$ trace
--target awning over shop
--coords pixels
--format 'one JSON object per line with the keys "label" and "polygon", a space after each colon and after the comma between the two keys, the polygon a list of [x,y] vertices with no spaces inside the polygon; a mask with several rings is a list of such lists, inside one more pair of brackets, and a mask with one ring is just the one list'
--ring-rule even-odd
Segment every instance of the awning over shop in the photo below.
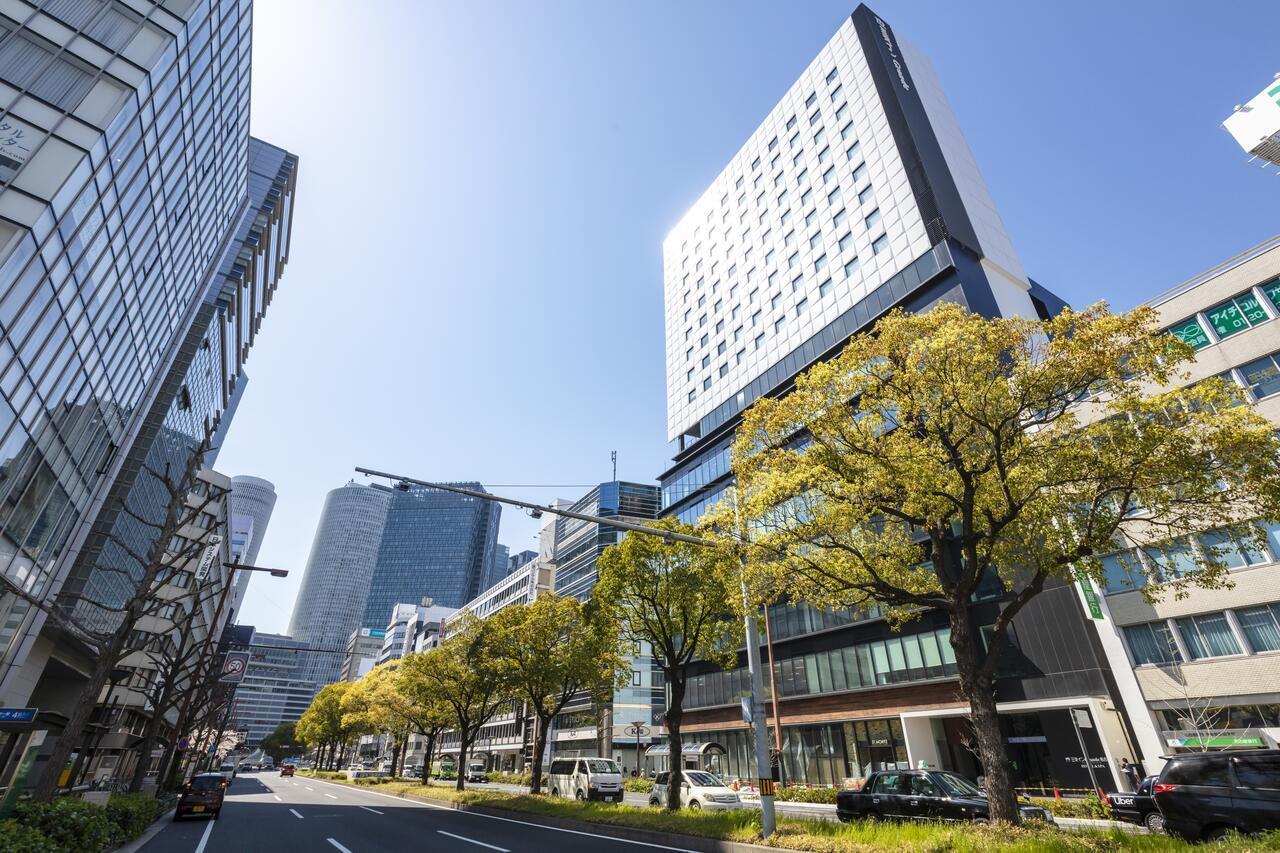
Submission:
{"label": "awning over shop", "polygon": [[[727,750],[721,745],[714,742],[704,742],[700,743],[685,744],[680,752],[685,756],[694,755],[725,754]],[[666,743],[649,747],[645,752],[646,757],[666,757],[670,755],[670,747]]]}

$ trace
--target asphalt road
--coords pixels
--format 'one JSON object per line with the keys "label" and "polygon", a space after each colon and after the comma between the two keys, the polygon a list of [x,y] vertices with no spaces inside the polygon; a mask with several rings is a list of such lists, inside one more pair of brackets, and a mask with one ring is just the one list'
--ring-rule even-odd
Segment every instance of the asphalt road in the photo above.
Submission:
{"label": "asphalt road", "polygon": [[140,848],[141,853],[321,853],[402,853],[414,850],[519,853],[548,850],[557,853],[595,853],[600,850],[633,852],[680,849],[540,826],[535,815],[516,821],[422,804],[370,791],[300,777],[282,778],[270,771],[242,774],[230,786],[218,821],[193,816],[167,826]]}

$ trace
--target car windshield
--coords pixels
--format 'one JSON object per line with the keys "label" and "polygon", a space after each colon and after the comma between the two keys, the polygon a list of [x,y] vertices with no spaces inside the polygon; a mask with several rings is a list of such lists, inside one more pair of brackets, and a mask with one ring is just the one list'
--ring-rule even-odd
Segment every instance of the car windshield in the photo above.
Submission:
{"label": "car windshield", "polygon": [[203,791],[214,790],[222,787],[224,781],[221,776],[196,776],[191,781],[191,789],[195,791]]}
{"label": "car windshield", "polygon": [[938,772],[933,774],[933,778],[937,780],[950,796],[983,796],[983,792],[975,785],[966,778],[950,772]]}
{"label": "car windshield", "polygon": [[684,775],[692,785],[700,787],[724,787],[720,780],[710,773],[697,771],[686,771]]}
{"label": "car windshield", "polygon": [[620,771],[617,765],[609,760],[595,759],[587,761],[588,769],[590,773],[619,773]]}

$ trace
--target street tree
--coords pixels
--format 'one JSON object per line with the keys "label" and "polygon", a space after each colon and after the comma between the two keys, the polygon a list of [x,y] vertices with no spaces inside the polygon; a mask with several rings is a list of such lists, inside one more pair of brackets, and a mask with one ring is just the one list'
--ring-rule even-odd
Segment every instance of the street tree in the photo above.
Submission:
{"label": "street tree", "polygon": [[542,763],[551,721],[572,700],[585,694],[590,700],[603,702],[611,696],[614,687],[622,685],[629,670],[627,661],[619,652],[616,632],[607,625],[607,615],[587,607],[575,599],[545,593],[526,605],[509,606],[490,617],[494,630],[494,651],[501,661],[515,691],[528,705],[538,722],[533,743],[531,794],[541,793]]}
{"label": "street tree", "polygon": [[308,708],[299,719],[295,732],[298,737],[317,750],[317,768],[340,769],[346,758],[348,748],[356,736],[366,731],[365,720],[357,716],[347,717],[342,706],[343,697],[353,688],[352,682],[338,682],[324,686],[317,694]]}
{"label": "street tree", "polygon": [[295,732],[297,722],[284,722],[280,724],[259,743],[259,748],[277,764],[289,756],[297,753],[303,745]]}
{"label": "street tree", "polygon": [[[1160,329],[1150,308],[1115,315],[1102,305],[1042,322],[1023,318],[984,319],[948,302],[922,315],[892,311],[868,334],[856,335],[836,359],[810,367],[786,397],[760,400],[747,411],[731,452],[749,542],[749,580],[755,604],[789,598],[821,607],[880,608],[896,626],[934,608],[947,614],[961,692],[967,701],[995,820],[1015,822],[1018,815],[996,709],[997,670],[1015,616],[1048,586],[1103,580],[1101,557],[1121,547],[1138,547],[1155,558],[1140,563],[1146,594],[1186,596],[1192,588],[1220,588],[1230,583],[1222,556],[1241,542],[1260,547],[1265,533],[1255,520],[1280,518],[1280,452],[1273,425],[1242,404],[1229,383],[1215,378],[1179,388],[1193,349]],[[976,625],[969,605],[980,584],[997,580],[1007,589],[992,625]],[[1162,549],[1181,538],[1208,529],[1223,545],[1188,554],[1175,571]]]}
{"label": "street tree", "polygon": [[73,594],[66,589],[56,596],[22,587],[8,577],[0,578],[8,591],[41,610],[52,623],[89,648],[94,662],[61,734],[55,741],[41,776],[32,793],[37,802],[52,799],[61,773],[74,750],[81,746],[86,728],[110,676],[136,645],[149,643],[148,632],[138,630],[148,617],[169,623],[165,615],[171,605],[161,591],[182,580],[209,545],[201,519],[227,491],[199,478],[209,446],[207,437],[193,448],[183,445],[166,460],[150,459],[143,461],[139,478],[145,478],[147,489],[132,489],[115,504],[128,536],[114,530],[105,537],[105,544]]}
{"label": "street tree", "polygon": [[[645,535],[627,535],[620,543],[605,550],[599,558],[599,578],[591,599],[600,607],[628,654],[649,653],[664,674],[667,690],[667,705],[664,718],[670,746],[670,781],[667,791],[667,809],[678,810],[682,773],[681,726],[689,665],[699,660],[727,665],[736,659],[736,651],[742,644],[742,623],[735,618],[734,598],[739,594],[730,587],[730,578],[736,577],[733,551]],[[695,529],[669,518],[652,525],[656,528],[695,536]]]}
{"label": "street tree", "polygon": [[421,783],[429,786],[434,753],[442,735],[454,719],[454,710],[447,697],[447,689],[442,680],[428,677],[426,671],[437,664],[441,656],[432,657],[432,652],[410,654],[402,659],[396,673],[394,700],[397,704],[397,711],[425,740],[425,745]]}
{"label": "street tree", "polygon": [[[449,625],[449,637],[437,648],[424,653],[422,664],[417,672],[434,695],[441,697],[452,709],[452,728],[459,734],[459,744],[457,790],[464,790],[468,755],[482,727],[501,709],[511,704],[515,696],[506,666],[496,653],[496,630],[492,623],[468,615]],[[430,773],[430,766],[424,766],[424,773]]]}

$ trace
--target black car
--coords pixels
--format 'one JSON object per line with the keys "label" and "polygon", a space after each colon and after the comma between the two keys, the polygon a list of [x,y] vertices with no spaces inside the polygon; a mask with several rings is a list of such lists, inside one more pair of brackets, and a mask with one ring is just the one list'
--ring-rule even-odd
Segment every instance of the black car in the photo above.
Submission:
{"label": "black car", "polygon": [[[844,822],[858,818],[869,819],[947,820],[986,823],[989,819],[989,806],[986,794],[970,780],[953,772],[940,770],[879,771],[870,775],[860,791],[841,791],[837,793],[837,817]],[[1019,804],[1022,819],[1034,819],[1054,823],[1048,810],[1028,804]]]}
{"label": "black car", "polygon": [[1153,787],[1154,799],[1164,818],[1166,831],[1188,840],[1220,840],[1233,831],[1248,834],[1280,828],[1280,749],[1187,754],[1169,757]]}
{"label": "black car", "polygon": [[1164,819],[1156,804],[1152,794],[1152,788],[1159,776],[1153,775],[1144,778],[1136,790],[1132,792],[1117,792],[1107,793],[1105,797],[1114,819],[1143,825],[1153,832],[1163,832]]}
{"label": "black car", "polygon": [[207,815],[216,821],[223,805],[225,790],[229,783],[221,773],[206,773],[194,776],[184,785],[179,797],[174,814],[174,822],[188,815]]}

